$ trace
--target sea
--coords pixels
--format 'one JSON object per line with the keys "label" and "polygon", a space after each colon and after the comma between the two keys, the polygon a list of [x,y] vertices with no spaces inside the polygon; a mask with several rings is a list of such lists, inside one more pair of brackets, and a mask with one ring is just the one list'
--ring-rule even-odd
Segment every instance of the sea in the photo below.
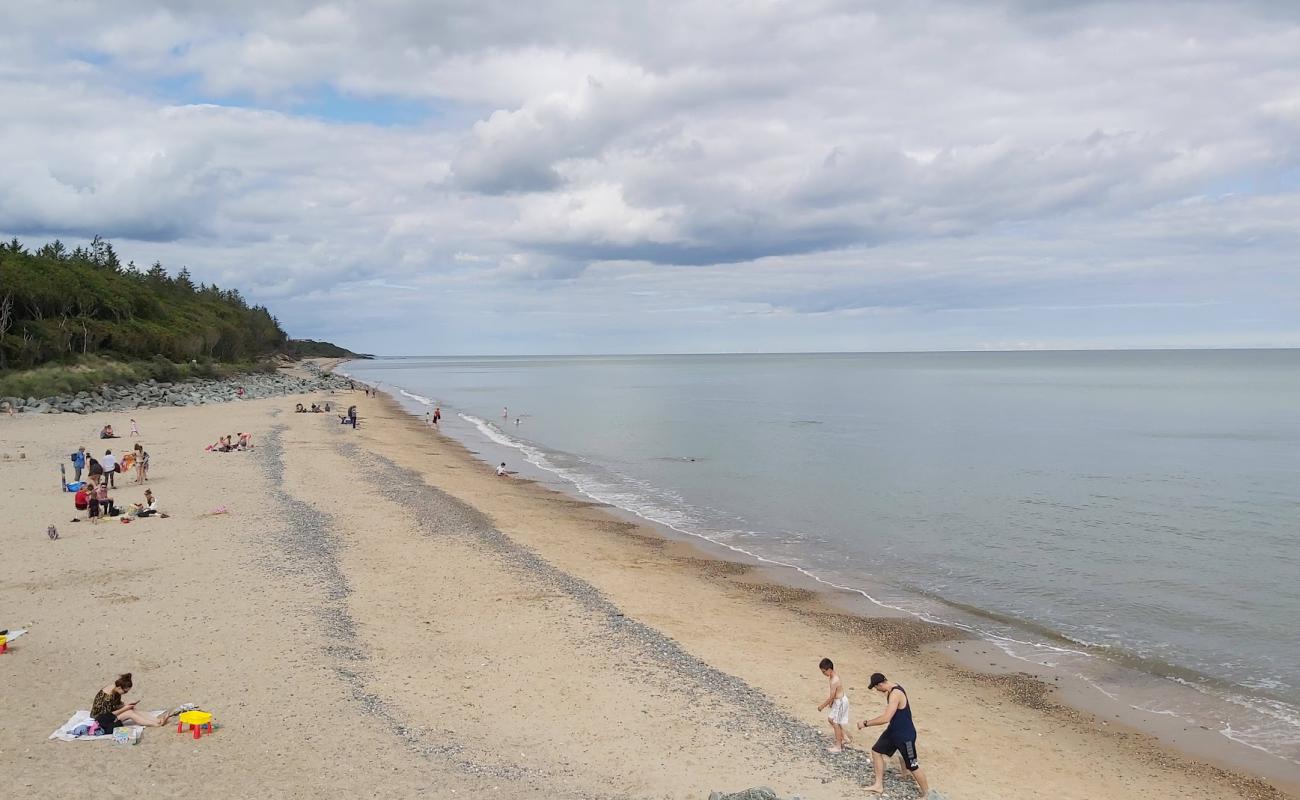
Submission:
{"label": "sea", "polygon": [[1214,731],[1243,745],[1300,765],[1300,350],[1130,351],[462,357],[402,357],[350,362],[341,371],[400,397],[414,415],[441,406],[444,430],[484,457],[675,531],[858,595],[883,608],[953,625],[999,647],[1007,657],[1070,672],[1107,696]]}

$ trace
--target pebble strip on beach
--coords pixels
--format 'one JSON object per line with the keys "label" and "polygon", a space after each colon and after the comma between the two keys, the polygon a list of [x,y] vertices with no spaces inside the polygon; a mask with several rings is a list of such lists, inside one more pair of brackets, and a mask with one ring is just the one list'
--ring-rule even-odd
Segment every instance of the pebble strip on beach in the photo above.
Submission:
{"label": "pebble strip on beach", "polygon": [[[683,649],[677,642],[652,627],[626,616],[618,607],[591,584],[562,571],[494,527],[483,513],[426,483],[421,476],[382,457],[370,454],[348,442],[338,447],[350,461],[367,460],[371,466],[362,471],[378,493],[410,511],[426,535],[472,538],[537,586],[565,594],[609,630],[610,639],[602,641],[602,647],[616,642],[635,651],[637,659],[651,659],[673,676],[672,691],[689,691],[691,698],[728,711],[736,724],[768,734],[783,751],[772,753],[774,759],[791,756],[817,759],[830,773],[861,784],[871,775],[870,755],[864,750],[849,749],[837,755],[826,752],[828,740],[821,732],[778,707],[770,698],[738,677],[720,671]],[[893,796],[913,796],[916,791],[914,783],[887,772],[885,790]],[[664,673],[647,669],[645,677],[665,682]]]}
{"label": "pebble strip on beach", "polygon": [[[521,782],[540,793],[554,793],[545,776],[515,764],[473,760],[453,738],[438,738],[438,733],[406,723],[398,710],[368,690],[364,666],[368,657],[356,631],[356,625],[345,604],[351,590],[339,564],[338,555],[341,544],[331,517],[284,490],[284,452],[282,436],[286,426],[276,425],[255,450],[273,489],[273,499],[287,524],[271,551],[265,552],[264,567],[273,574],[315,585],[322,590],[325,602],[314,610],[316,621],[331,639],[325,653],[334,660],[334,671],[348,687],[363,714],[379,720],[412,751],[466,775],[486,780]],[[566,788],[562,796],[588,800]]]}

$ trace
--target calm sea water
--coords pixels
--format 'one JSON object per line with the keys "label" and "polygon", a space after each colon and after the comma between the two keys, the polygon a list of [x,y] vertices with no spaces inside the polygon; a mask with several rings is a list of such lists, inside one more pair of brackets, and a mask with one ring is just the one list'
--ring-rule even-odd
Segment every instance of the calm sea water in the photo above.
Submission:
{"label": "calm sea water", "polygon": [[1125,668],[1193,691],[1162,696],[1160,711],[1212,726],[1240,742],[1300,760],[1300,564],[1300,351],[1149,351],[1109,352],[421,358],[352,362],[345,370],[420,403],[439,402],[453,432],[475,445],[492,442],[585,493],[681,531],[804,570],[829,584],[861,589],[882,604],[977,630],[1013,655],[1046,663],[1101,663]]}

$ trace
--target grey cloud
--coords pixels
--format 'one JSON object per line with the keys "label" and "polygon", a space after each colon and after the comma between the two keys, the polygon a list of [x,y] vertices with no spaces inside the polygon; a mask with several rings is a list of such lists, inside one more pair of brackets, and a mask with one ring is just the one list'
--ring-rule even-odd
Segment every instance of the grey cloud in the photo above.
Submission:
{"label": "grey cloud", "polygon": [[[341,284],[383,306],[386,292],[414,294],[470,309],[529,308],[558,302],[579,328],[612,308],[690,319],[688,308],[771,309],[797,316],[863,308],[988,307],[999,301],[1068,305],[1060,295],[1156,297],[1176,283],[1201,296],[1231,272],[1234,292],[1272,302],[1296,293],[1283,268],[1296,243],[1300,115],[1300,30],[1287,3],[940,2],[897,6],[825,2],[739,6],[702,2],[385,3],[381,9],[358,3],[53,2],[16,5],[0,38],[0,100],[19,113],[0,118],[0,231],[117,238],[139,261],[163,260],[310,312],[309,296],[329,315],[346,306]],[[275,106],[324,86],[362,99],[412,97],[457,109],[418,125],[388,129],[157,99],[160,82],[193,78],[206,95]],[[642,305],[620,305],[628,291],[647,291]]]}

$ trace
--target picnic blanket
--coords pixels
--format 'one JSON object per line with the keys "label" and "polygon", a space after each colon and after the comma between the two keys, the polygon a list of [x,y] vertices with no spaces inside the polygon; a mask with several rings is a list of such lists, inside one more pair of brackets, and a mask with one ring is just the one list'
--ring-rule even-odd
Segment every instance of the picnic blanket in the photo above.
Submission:
{"label": "picnic blanket", "polygon": [[[77,741],[113,741],[113,735],[105,733],[96,736],[82,735],[76,735],[72,732],[80,727],[89,725],[92,720],[89,710],[77,710],[68,721],[49,736],[49,740],[56,740],[68,742]],[[156,716],[166,712],[165,708],[152,712]]]}

